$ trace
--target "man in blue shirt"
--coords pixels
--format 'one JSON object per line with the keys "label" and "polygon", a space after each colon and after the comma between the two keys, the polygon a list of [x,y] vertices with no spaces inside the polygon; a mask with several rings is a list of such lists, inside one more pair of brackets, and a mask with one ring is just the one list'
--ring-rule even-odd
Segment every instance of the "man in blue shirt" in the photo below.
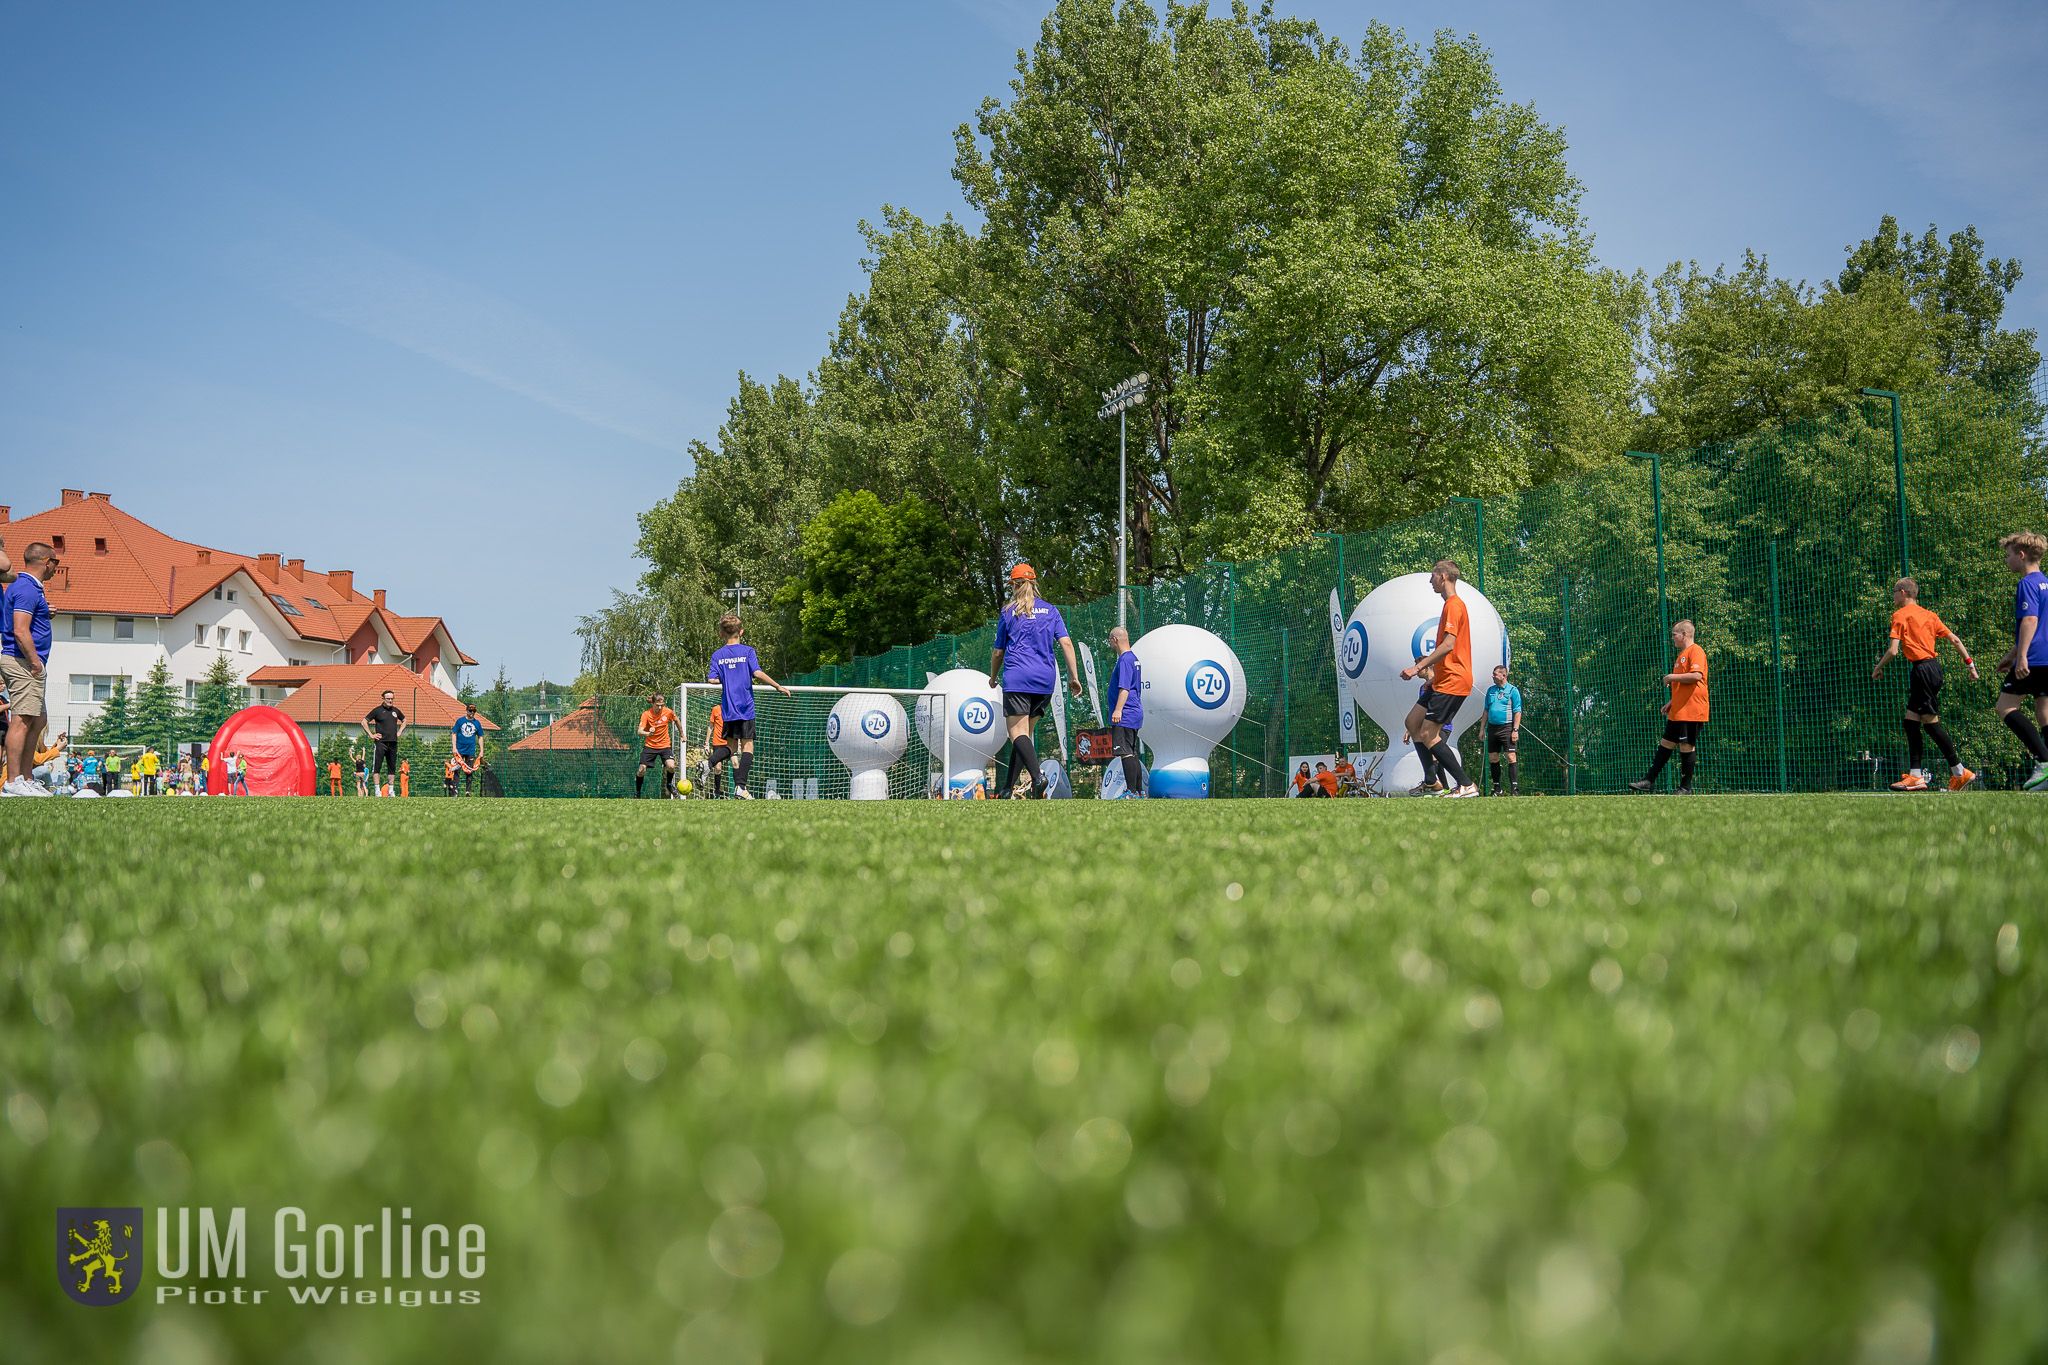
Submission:
{"label": "man in blue shirt", "polygon": [[1121,625],[1110,631],[1109,642],[1116,657],[1111,680],[1112,706],[1110,717],[1113,755],[1120,759],[1125,785],[1124,799],[1140,799],[1144,791],[1144,773],[1139,757],[1139,734],[1143,721],[1143,679],[1140,661],[1131,649],[1127,630]]}
{"label": "man in blue shirt", "polygon": [[753,684],[757,678],[789,697],[791,691],[762,670],[753,647],[741,643],[743,625],[737,614],[727,613],[718,623],[723,644],[711,657],[706,680],[721,687],[721,706],[725,740],[738,754],[734,796],[745,801],[753,799],[748,786],[754,751],[755,719]]}
{"label": "man in blue shirt", "polygon": [[52,793],[33,777],[31,761],[45,729],[47,665],[52,639],[50,610],[43,586],[54,574],[60,563],[49,544],[35,541],[24,550],[21,570],[0,595],[0,682],[4,682],[10,701],[10,720],[5,736],[6,771],[11,775],[0,791],[0,795],[49,797]]}
{"label": "man in blue shirt", "polygon": [[468,703],[463,717],[459,717],[452,728],[454,757],[461,779],[462,790],[466,793],[471,791],[478,762],[483,727],[475,703]]}
{"label": "man in blue shirt", "polygon": [[2048,550],[2048,539],[2033,531],[2006,535],[2000,542],[2008,570],[2020,576],[2015,599],[2014,646],[1999,662],[2006,671],[1995,706],[1996,712],[2019,739],[2036,765],[2030,777],[2022,784],[2027,791],[2048,789],[2048,743],[2044,743],[2037,714],[2048,700],[2048,630],[2042,629],[2044,615],[2048,615],[2048,578],[2040,569],[2043,553]]}
{"label": "man in blue shirt", "polygon": [[[1486,744],[1494,794],[1518,795],[1518,763],[1517,750],[1523,699],[1517,688],[1508,682],[1508,668],[1503,663],[1492,670],[1492,683],[1485,695],[1487,722]],[[1507,786],[1502,788],[1500,755],[1504,750],[1506,758]]]}

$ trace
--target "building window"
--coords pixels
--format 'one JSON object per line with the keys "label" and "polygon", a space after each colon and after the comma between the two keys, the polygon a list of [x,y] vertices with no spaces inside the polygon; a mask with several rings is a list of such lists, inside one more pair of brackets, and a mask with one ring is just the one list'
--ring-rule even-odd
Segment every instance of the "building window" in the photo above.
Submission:
{"label": "building window", "polygon": [[75,703],[104,703],[110,699],[117,679],[114,675],[75,675],[70,675],[71,700]]}
{"label": "building window", "polygon": [[223,588],[217,586],[213,592],[213,596],[215,600],[222,600],[223,596]]}
{"label": "building window", "polygon": [[215,633],[216,637],[215,641],[216,647],[223,649],[228,648],[229,630],[224,626],[217,626]]}
{"label": "building window", "polygon": [[315,598],[309,597],[305,599],[308,605],[316,609],[324,609],[322,602]]}
{"label": "building window", "polygon": [[236,600],[237,595],[235,590],[230,589],[226,591],[226,600],[231,602]]}
{"label": "building window", "polygon": [[72,640],[90,640],[92,636],[92,617],[84,615],[75,615],[72,619],[71,636]]}
{"label": "building window", "polygon": [[203,647],[207,644],[207,627],[203,624],[195,624],[195,642],[198,646]]}
{"label": "building window", "polygon": [[135,638],[135,622],[133,617],[116,617],[114,625],[115,637],[118,641],[124,639],[131,640]]}
{"label": "building window", "polygon": [[302,614],[294,607],[288,599],[281,594],[274,593],[269,596],[279,610],[288,616],[298,617]]}
{"label": "building window", "polygon": [[193,679],[187,679],[184,683],[184,699],[189,703],[196,702],[197,681]]}
{"label": "building window", "polygon": [[94,541],[94,551],[95,555],[105,556],[108,552],[107,542],[104,537],[96,537]]}
{"label": "building window", "polygon": [[238,642],[239,652],[249,653],[251,645],[251,631],[240,631]]}

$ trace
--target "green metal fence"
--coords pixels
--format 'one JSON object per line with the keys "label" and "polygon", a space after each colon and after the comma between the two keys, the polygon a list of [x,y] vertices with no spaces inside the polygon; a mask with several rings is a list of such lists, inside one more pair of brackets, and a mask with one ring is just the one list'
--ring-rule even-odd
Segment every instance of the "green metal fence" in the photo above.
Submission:
{"label": "green metal fence", "polygon": [[[1903,666],[1873,684],[1869,672],[1887,637],[1893,579],[1909,570],[1929,605],[1971,644],[1985,677],[1974,684],[1951,653],[1942,709],[1970,764],[1996,786],[2014,782],[2020,754],[1991,717],[1992,665],[2010,642],[2011,583],[1995,546],[2001,533],[2048,528],[2048,470],[2040,437],[2047,388],[2001,397],[1960,385],[1897,399],[1876,390],[1846,409],[1730,443],[1676,452],[1639,452],[1568,480],[1502,498],[1456,499],[1415,519],[1352,534],[1328,534],[1260,561],[1208,564],[1176,579],[1130,588],[1133,637],[1169,621],[1201,625],[1228,641],[1245,667],[1248,701],[1242,720],[1212,760],[1212,789],[1222,795],[1284,795],[1288,755],[1337,749],[1336,673],[1327,608],[1334,587],[1347,614],[1376,584],[1450,556],[1498,608],[1511,638],[1515,681],[1525,697],[1522,789],[1550,793],[1616,791],[1644,769],[1659,729],[1671,622],[1692,618],[1710,660],[1713,715],[1700,758],[1700,790],[1861,790],[1886,786],[1903,767]],[[953,666],[987,667],[994,625],[816,670],[802,681],[849,686],[915,686]],[[1117,612],[1114,595],[1071,606],[1047,583],[1077,642],[1090,642],[1106,682],[1106,638]],[[1385,737],[1361,716],[1361,749],[1385,748]],[[1092,720],[1084,705],[1062,698],[1073,725]],[[1480,758],[1475,724],[1466,731],[1468,764]]]}

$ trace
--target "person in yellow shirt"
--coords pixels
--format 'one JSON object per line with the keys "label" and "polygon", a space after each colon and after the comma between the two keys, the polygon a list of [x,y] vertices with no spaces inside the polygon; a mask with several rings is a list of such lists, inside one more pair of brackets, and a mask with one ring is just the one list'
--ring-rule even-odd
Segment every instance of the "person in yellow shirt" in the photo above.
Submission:
{"label": "person in yellow shirt", "polygon": [[1903,725],[1908,745],[1909,769],[1891,788],[1900,791],[1928,790],[1930,785],[1922,765],[1923,737],[1932,738],[1951,768],[1948,789],[1955,792],[1967,788],[1977,776],[1961,763],[1955,744],[1940,721],[1938,702],[1944,679],[1937,647],[1943,637],[1953,642],[1975,680],[1979,675],[1969,649],[1937,614],[1919,604],[1917,583],[1910,577],[1898,579],[1893,590],[1895,610],[1891,617],[1890,643],[1873,668],[1872,680],[1880,679],[1888,662],[1903,653],[1911,669]]}
{"label": "person in yellow shirt", "polygon": [[1628,784],[1632,791],[1649,792],[1675,749],[1680,757],[1680,781],[1677,794],[1690,795],[1693,791],[1697,745],[1709,716],[1708,664],[1705,654],[1696,641],[1695,623],[1684,619],[1673,626],[1671,639],[1677,655],[1671,671],[1662,679],[1670,687],[1670,699],[1661,709],[1666,719],[1664,731],[1645,777]]}
{"label": "person in yellow shirt", "polygon": [[139,794],[145,796],[153,796],[157,794],[157,776],[160,765],[160,758],[152,747],[145,746],[144,751],[137,760],[134,772],[140,787]]}

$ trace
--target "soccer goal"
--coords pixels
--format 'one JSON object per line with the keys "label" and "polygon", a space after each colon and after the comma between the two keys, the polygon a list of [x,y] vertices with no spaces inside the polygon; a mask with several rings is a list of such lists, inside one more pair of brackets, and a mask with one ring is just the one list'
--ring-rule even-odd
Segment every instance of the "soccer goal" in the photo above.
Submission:
{"label": "soccer goal", "polygon": [[[754,799],[905,800],[937,796],[945,789],[947,726],[931,726],[929,718],[946,714],[944,693],[906,689],[792,686],[788,697],[763,684],[754,688],[754,750],[748,785]],[[736,785],[738,750],[735,744],[721,771],[714,771],[713,720],[723,698],[718,684],[690,683],[681,687],[677,709],[686,743],[682,774],[692,784],[691,797],[733,797]]]}

